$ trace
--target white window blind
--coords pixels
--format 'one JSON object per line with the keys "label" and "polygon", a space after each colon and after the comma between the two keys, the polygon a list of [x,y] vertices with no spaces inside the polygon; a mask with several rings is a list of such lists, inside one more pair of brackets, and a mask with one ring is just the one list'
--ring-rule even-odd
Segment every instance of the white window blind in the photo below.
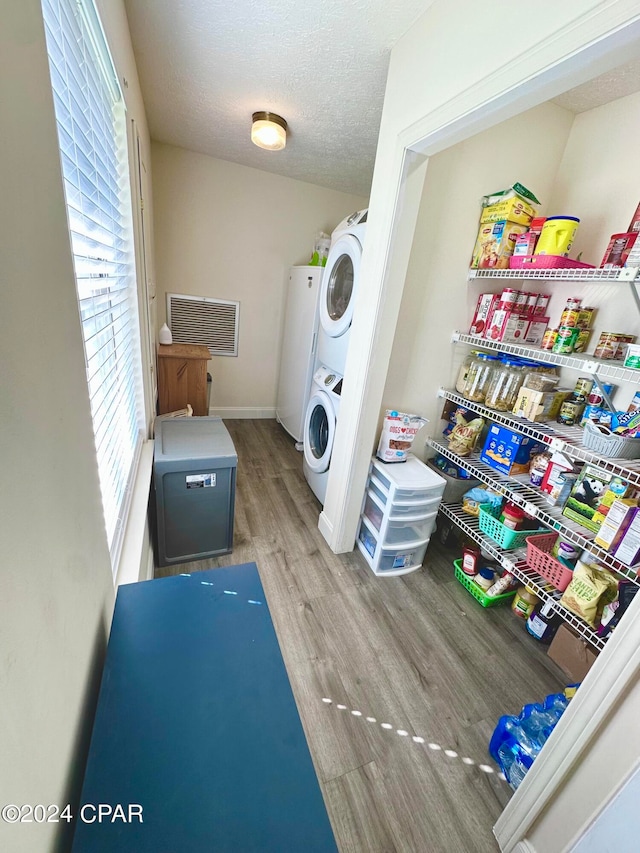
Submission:
{"label": "white window blind", "polygon": [[84,345],[88,385],[104,514],[112,564],[116,570],[132,484],[142,441],[143,412],[140,350],[124,103],[103,32],[92,0],[42,0],[47,44],[80,315]]}

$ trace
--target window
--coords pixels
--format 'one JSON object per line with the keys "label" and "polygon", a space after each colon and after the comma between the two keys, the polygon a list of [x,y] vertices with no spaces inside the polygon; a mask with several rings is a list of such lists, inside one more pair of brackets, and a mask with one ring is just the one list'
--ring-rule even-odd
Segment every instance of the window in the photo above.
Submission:
{"label": "window", "polygon": [[97,458],[106,528],[114,573],[117,565],[132,484],[143,439],[143,407],[141,365],[124,101],[103,32],[92,0],[42,0],[44,19],[65,192]]}

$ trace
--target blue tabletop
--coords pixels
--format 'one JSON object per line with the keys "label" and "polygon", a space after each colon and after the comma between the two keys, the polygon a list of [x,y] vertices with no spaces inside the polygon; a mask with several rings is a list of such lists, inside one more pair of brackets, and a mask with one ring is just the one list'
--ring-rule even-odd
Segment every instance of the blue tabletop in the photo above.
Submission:
{"label": "blue tabletop", "polygon": [[[80,806],[86,822],[77,817],[73,853],[192,853],[203,851],[263,852],[336,851],[336,846],[255,563],[251,563],[122,586],[118,592]],[[98,804],[106,804],[114,810],[99,819]]]}

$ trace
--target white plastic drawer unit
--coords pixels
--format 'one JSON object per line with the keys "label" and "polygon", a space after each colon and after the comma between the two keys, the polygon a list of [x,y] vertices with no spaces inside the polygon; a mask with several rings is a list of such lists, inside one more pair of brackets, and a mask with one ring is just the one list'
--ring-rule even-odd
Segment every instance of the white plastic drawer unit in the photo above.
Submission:
{"label": "white plastic drawer unit", "polygon": [[438,509],[446,483],[444,479],[411,455],[405,463],[384,463],[374,458],[370,470],[357,537],[357,545],[374,573],[388,576],[404,574],[417,569],[422,565],[427,545],[434,528]]}

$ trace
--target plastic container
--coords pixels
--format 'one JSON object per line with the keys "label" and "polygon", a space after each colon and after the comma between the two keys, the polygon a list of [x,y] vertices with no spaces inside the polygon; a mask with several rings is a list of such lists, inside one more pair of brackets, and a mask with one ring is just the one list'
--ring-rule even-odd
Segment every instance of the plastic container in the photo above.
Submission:
{"label": "plastic container", "polygon": [[552,584],[557,590],[564,591],[573,577],[573,571],[553,557],[552,552],[557,540],[557,533],[552,532],[547,534],[528,536],[526,540],[527,546],[527,563],[529,567]]}
{"label": "plastic container", "polygon": [[481,403],[485,401],[487,389],[490,383],[494,368],[501,362],[498,356],[482,353],[478,353],[470,362],[468,370],[463,394],[468,400]]}
{"label": "plastic container", "polygon": [[487,567],[484,567],[479,570],[473,581],[486,592],[492,587],[495,582],[496,578],[495,572],[491,569]]}
{"label": "plastic container", "polygon": [[547,255],[567,257],[574,240],[580,220],[576,217],[566,216],[547,217],[535,249],[535,255]]}
{"label": "plastic container", "polygon": [[528,268],[537,269],[591,268],[595,268],[594,265],[577,261],[563,256],[546,254],[542,255],[535,254],[531,255],[511,256],[509,265],[511,269],[516,269]]}
{"label": "plastic container", "polygon": [[585,447],[602,456],[610,458],[636,459],[640,457],[640,438],[633,437],[629,438],[608,432],[604,433],[591,421],[585,421],[583,435],[583,443]]}
{"label": "plastic container", "polygon": [[512,411],[517,399],[519,391],[524,381],[524,371],[518,360],[506,359],[498,364],[493,371],[489,385],[486,392],[485,405],[489,408],[504,412]]}
{"label": "plastic container", "polygon": [[503,508],[500,516],[500,520],[504,526],[515,531],[521,530],[525,519],[525,513],[523,509],[514,504],[508,502]]}
{"label": "plastic container", "polygon": [[527,620],[526,626],[528,633],[544,644],[549,644],[554,636],[562,620],[555,611],[555,603],[553,599],[547,599],[540,607],[536,607]]}
{"label": "plastic container", "polygon": [[498,596],[489,597],[478,585],[474,579],[464,574],[461,567],[462,560],[454,560],[455,577],[462,586],[479,602],[482,607],[492,607],[509,601],[515,596],[515,590],[511,590]]}
{"label": "plastic container", "polygon": [[492,539],[502,548],[506,550],[511,550],[525,545],[527,538],[537,531],[528,530],[516,531],[504,525],[500,521],[494,514],[493,508],[486,504],[480,505],[479,520],[479,528],[481,532],[485,533]]}

